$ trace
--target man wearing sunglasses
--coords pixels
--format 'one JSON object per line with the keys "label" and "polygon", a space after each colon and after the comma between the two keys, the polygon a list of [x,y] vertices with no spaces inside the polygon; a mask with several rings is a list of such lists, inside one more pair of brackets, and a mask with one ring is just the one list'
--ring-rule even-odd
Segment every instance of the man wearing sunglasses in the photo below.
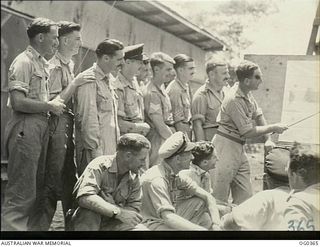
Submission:
{"label": "man wearing sunglasses", "polygon": [[[141,211],[144,219],[142,223],[149,229],[157,231],[166,230],[201,230],[216,229],[220,222],[219,212],[214,197],[208,192],[203,189],[194,181],[190,177],[177,175],[180,171],[189,169],[191,160],[193,156],[191,152],[194,148],[195,144],[189,141],[188,137],[183,132],[179,131],[170,136],[159,149],[159,155],[162,159],[161,163],[152,167],[143,174],[142,179],[142,190],[143,194]],[[192,198],[182,201],[178,201],[182,191],[186,191]]]}
{"label": "man wearing sunglasses", "polygon": [[[217,135],[213,139],[213,143],[216,148],[219,160],[213,175],[213,194],[216,199],[227,202],[230,190],[232,194],[234,204],[239,204],[252,196],[252,191],[250,179],[250,169],[244,146],[246,139],[265,135],[264,136],[266,140],[265,144],[266,148],[270,148],[275,145],[270,138],[270,133],[275,133],[282,134],[288,127],[281,123],[267,125],[264,117],[262,111],[253,97],[250,91],[257,90],[262,81],[262,75],[259,66],[249,61],[242,61],[235,71],[239,81],[230,91],[222,103],[220,111],[217,117],[218,127]],[[256,123],[256,127],[252,124],[253,119]]]}

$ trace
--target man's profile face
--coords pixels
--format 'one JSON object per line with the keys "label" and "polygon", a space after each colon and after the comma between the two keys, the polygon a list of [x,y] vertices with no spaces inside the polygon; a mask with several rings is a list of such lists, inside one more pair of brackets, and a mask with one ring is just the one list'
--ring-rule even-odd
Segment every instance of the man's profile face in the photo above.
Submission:
{"label": "man's profile face", "polygon": [[138,174],[140,169],[146,166],[146,161],[147,157],[149,154],[149,149],[145,148],[142,148],[137,154],[135,153],[131,153],[131,155],[128,166],[129,170],[133,173]]}
{"label": "man's profile face", "polygon": [[124,54],[123,50],[118,50],[116,51],[115,51],[114,55],[110,56],[109,57],[109,63],[111,71],[118,72],[120,69],[124,61],[123,60]]}
{"label": "man's profile face", "polygon": [[195,72],[195,64],[192,60],[192,62],[186,62],[182,68],[181,67],[181,71],[186,79],[187,79],[187,83],[188,82],[193,79],[193,76]]}
{"label": "man's profile face", "polygon": [[135,74],[137,74],[140,69],[142,66],[142,61],[140,60],[130,59],[125,63],[127,67],[128,66],[129,66],[131,71]]}
{"label": "man's profile face", "polygon": [[164,62],[164,64],[157,66],[158,68],[157,74],[161,79],[162,82],[168,82],[174,79],[175,72],[172,64],[168,62]]}
{"label": "man's profile face", "polygon": [[45,55],[53,55],[57,49],[58,45],[59,45],[58,36],[58,30],[57,26],[51,26],[50,29],[51,30],[47,33],[43,33],[43,46],[45,51]]}
{"label": "man's profile face", "polygon": [[260,70],[261,69],[256,69],[253,73],[252,77],[248,79],[251,81],[249,86],[251,90],[256,90],[260,87],[259,86],[262,82],[262,74]]}
{"label": "man's profile face", "polygon": [[224,66],[218,66],[213,70],[213,74],[214,80],[216,84],[219,88],[221,88],[228,85],[228,82],[230,78],[228,67],[226,65]]}
{"label": "man's profile face", "polygon": [[73,56],[74,55],[78,54],[80,48],[82,44],[82,42],[81,33],[78,31],[74,31],[66,35],[65,36],[67,42],[67,46],[70,51],[72,51]]}
{"label": "man's profile face", "polygon": [[208,159],[201,161],[199,166],[202,170],[207,171],[214,169],[216,166],[216,164],[218,160],[216,153],[215,149]]}
{"label": "man's profile face", "polygon": [[140,82],[140,80],[145,80],[147,77],[149,73],[149,64],[145,64],[143,63],[137,73],[137,78]]}

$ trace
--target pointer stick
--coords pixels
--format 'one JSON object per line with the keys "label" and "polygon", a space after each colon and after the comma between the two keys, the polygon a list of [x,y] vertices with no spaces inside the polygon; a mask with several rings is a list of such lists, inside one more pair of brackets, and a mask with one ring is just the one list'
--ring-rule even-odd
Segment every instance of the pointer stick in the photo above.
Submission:
{"label": "pointer stick", "polygon": [[293,126],[301,122],[314,116],[320,113],[320,112],[316,112],[318,113],[315,113],[306,117],[295,122],[290,124],[290,125],[287,126],[289,127]]}

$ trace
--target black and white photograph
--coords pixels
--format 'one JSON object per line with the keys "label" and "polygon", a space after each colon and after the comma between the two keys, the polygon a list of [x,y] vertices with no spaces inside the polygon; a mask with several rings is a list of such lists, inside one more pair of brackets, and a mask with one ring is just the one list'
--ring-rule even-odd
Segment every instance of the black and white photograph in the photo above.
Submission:
{"label": "black and white photograph", "polygon": [[[262,239],[311,240],[294,245],[318,246],[320,225],[320,140],[319,126],[320,73],[319,46],[320,0],[187,0],[59,1],[1,1],[1,245],[11,245],[3,240],[16,239],[78,239],[105,240],[148,239],[152,240],[179,239],[206,240]],[[69,242],[48,243],[42,245],[65,245]]]}

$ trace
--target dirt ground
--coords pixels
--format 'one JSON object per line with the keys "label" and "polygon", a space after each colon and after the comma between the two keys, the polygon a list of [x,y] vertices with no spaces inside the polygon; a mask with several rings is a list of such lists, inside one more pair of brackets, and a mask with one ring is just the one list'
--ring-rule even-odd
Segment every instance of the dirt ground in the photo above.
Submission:
{"label": "dirt ground", "polygon": [[[249,161],[251,168],[251,179],[253,187],[253,192],[254,194],[260,191],[262,191],[263,181],[262,183],[263,173],[264,153],[263,144],[252,144],[250,145],[246,145],[246,150],[248,155]],[[53,222],[50,228],[51,231],[64,231],[63,213],[62,212],[61,202],[59,201],[58,203],[56,212],[54,217]]]}

